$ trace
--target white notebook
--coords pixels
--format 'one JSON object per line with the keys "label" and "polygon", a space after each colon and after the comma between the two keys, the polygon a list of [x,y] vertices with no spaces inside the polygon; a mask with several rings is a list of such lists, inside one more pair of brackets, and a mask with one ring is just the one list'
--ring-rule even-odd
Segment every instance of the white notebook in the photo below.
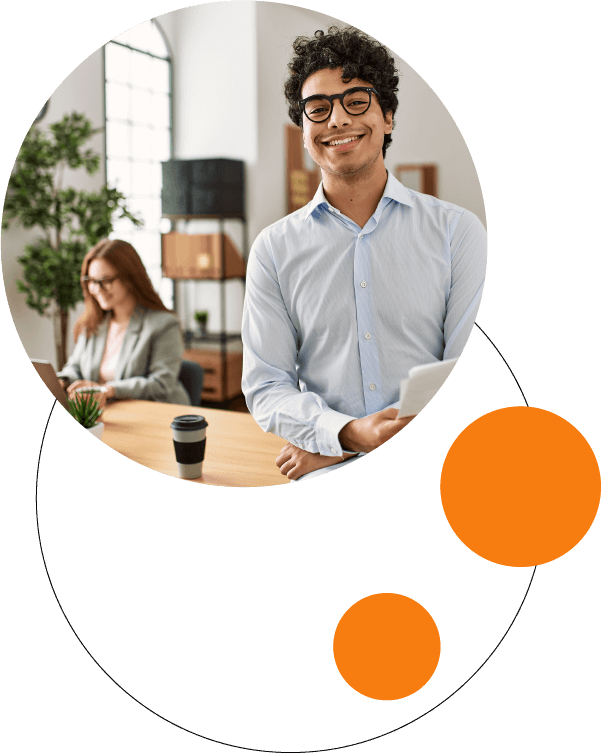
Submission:
{"label": "white notebook", "polygon": [[408,378],[401,380],[400,389],[400,403],[398,417],[412,416],[420,412],[433,397],[443,384],[457,362],[457,358],[417,366],[410,369]]}

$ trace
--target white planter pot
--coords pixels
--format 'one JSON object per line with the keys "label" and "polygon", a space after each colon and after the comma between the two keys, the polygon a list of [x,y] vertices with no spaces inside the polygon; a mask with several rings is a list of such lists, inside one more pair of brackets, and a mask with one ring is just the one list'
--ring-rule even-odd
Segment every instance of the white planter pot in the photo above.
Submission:
{"label": "white planter pot", "polygon": [[104,427],[104,423],[101,422],[96,424],[92,427],[88,429],[89,432],[99,439],[101,439],[103,433]]}

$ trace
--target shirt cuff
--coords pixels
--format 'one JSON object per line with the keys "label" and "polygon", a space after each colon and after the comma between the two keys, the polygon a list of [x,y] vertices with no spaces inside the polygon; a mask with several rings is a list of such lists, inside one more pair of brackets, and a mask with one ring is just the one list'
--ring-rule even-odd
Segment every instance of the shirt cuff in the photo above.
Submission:
{"label": "shirt cuff", "polygon": [[343,414],[333,410],[329,410],[322,413],[318,419],[315,428],[315,437],[320,455],[337,457],[343,455],[343,450],[338,435],[341,429],[356,417]]}

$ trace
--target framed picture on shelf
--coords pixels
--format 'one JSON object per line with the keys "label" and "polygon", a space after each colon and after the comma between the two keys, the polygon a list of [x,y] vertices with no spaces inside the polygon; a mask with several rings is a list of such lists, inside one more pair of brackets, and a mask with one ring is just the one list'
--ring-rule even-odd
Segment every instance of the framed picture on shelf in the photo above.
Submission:
{"label": "framed picture on shelf", "polygon": [[286,159],[288,215],[310,202],[318,188],[321,178],[320,171],[303,147],[302,130],[296,126],[291,124],[286,124]]}
{"label": "framed picture on shelf", "polygon": [[394,175],[405,187],[431,196],[438,197],[438,165],[433,164],[407,164],[397,165],[394,169]]}

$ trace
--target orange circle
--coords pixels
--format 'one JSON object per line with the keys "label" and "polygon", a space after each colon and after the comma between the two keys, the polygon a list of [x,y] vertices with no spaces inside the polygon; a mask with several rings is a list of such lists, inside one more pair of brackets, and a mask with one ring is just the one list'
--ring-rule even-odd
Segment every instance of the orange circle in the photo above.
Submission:
{"label": "orange circle", "polygon": [[471,424],[458,436],[446,456],[441,475],[441,496],[445,515],[454,532],[467,547],[489,561],[508,566],[532,566],[545,563],[560,557],[576,545],[588,531],[598,510],[601,488],[599,469],[594,453],[583,436],[566,420],[548,411],[529,407],[508,407],[486,414]]}
{"label": "orange circle", "polygon": [[347,683],[358,692],[368,697],[380,700],[394,700],[409,696],[425,685],[436,669],[440,655],[440,638],[436,624],[428,612],[416,601],[398,594],[382,593],[366,597],[351,606],[341,618],[336,629],[333,646],[335,662],[340,673]]}

